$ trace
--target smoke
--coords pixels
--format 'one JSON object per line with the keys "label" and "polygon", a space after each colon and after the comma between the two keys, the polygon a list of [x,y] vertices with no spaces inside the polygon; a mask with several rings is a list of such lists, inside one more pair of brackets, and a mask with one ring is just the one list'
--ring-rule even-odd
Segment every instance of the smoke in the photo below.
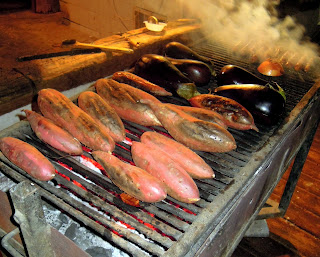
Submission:
{"label": "smoke", "polygon": [[261,61],[270,58],[275,59],[288,66],[292,66],[298,69],[303,69],[307,70],[312,65],[319,61],[319,46],[306,39],[304,27],[296,22],[293,18],[288,16],[283,19],[277,17],[276,5],[275,1],[265,0],[206,0],[188,1],[180,0],[191,18],[195,18],[200,20],[202,24],[202,29],[208,40],[221,44],[225,47],[241,55],[245,54],[250,56],[257,61]]}

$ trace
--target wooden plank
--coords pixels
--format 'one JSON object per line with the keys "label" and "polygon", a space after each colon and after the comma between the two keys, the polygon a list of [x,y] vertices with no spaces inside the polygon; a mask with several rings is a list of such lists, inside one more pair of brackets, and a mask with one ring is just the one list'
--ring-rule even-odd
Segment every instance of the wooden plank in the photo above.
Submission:
{"label": "wooden plank", "polygon": [[[320,216],[317,215],[309,211],[307,206],[304,208],[301,206],[292,201],[290,204],[288,209],[286,213],[283,218],[287,220],[306,231],[307,232],[319,238],[320,238]],[[280,198],[281,197],[274,194],[270,197],[270,198],[275,201],[279,202]]]}
{"label": "wooden plank", "polygon": [[[319,216],[320,216],[320,197],[316,195],[311,193],[304,189],[299,187],[298,189],[297,187],[292,197],[291,201],[300,206],[303,208],[310,210],[310,211]],[[279,184],[272,193],[281,196],[282,191],[281,187],[283,189],[285,182],[284,180],[280,180]]]}
{"label": "wooden plank", "polygon": [[271,219],[267,220],[270,232],[271,232],[270,237],[278,241],[289,249],[300,254],[298,256],[319,257],[320,255],[320,239],[308,233],[302,229],[297,227],[292,223],[284,219],[280,218]]}
{"label": "wooden plank", "polygon": [[[318,186],[320,183],[320,179],[314,177],[304,173],[301,173],[301,174],[297,183],[297,188],[296,186],[297,191],[299,189],[307,190],[309,193],[320,196],[320,187]],[[275,193],[279,195],[283,192],[287,179],[283,177],[279,182],[275,191]]]}
{"label": "wooden plank", "polygon": [[33,84],[31,80],[30,80],[24,76],[19,72],[13,69],[8,70],[0,68],[0,115],[11,111],[19,107],[24,106],[19,103],[30,103],[35,93],[35,89]]}
{"label": "wooden plank", "polygon": [[[96,80],[107,76],[117,71],[128,68],[142,55],[146,53],[159,53],[163,45],[171,41],[178,41],[183,42],[189,40],[199,32],[200,25],[180,22],[176,23],[172,22],[166,31],[160,34],[152,35],[144,28],[132,31],[117,37],[112,36],[108,39],[97,41],[94,43],[99,43],[102,41],[109,42],[108,45],[113,46],[130,48],[134,47],[134,54],[116,53],[101,53],[89,55],[59,57],[48,59],[30,61],[26,65],[19,67],[18,76],[9,76],[7,71],[2,71],[1,78],[8,78],[5,83],[0,85],[1,95],[5,96],[0,103],[0,115],[31,103],[32,97],[40,90],[44,88],[53,88],[59,90],[67,90]],[[6,85],[14,85],[9,87]]]}
{"label": "wooden plank", "polygon": [[232,256],[233,257],[260,257],[281,256],[293,256],[294,252],[283,245],[277,241],[271,238],[265,237],[260,238],[246,237],[241,241],[241,245],[235,251]]}

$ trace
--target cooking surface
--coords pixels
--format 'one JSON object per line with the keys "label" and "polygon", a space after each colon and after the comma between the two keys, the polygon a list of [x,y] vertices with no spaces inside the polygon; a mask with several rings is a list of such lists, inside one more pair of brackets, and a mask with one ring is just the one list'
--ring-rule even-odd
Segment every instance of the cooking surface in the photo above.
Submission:
{"label": "cooking surface", "polygon": [[[71,216],[75,215],[82,222],[96,231],[125,252],[130,252],[138,256],[149,253],[156,255],[162,255],[180,238],[185,235],[190,227],[199,217],[202,212],[215,203],[216,199],[224,199],[223,205],[227,205],[233,200],[227,196],[235,193],[233,187],[234,183],[249,178],[241,178],[242,174],[238,174],[248,163],[254,153],[261,149],[280,124],[272,127],[266,127],[256,124],[261,132],[230,130],[237,142],[237,149],[228,153],[211,153],[197,152],[214,168],[216,175],[215,179],[196,181],[200,191],[201,200],[195,204],[185,204],[168,197],[164,201],[154,204],[140,203],[140,207],[134,207],[123,203],[119,197],[121,191],[110,182],[107,177],[102,174],[95,168],[89,168],[83,164],[92,159],[88,152],[83,158],[64,157],[41,143],[31,131],[27,122],[21,122],[1,134],[9,134],[22,139],[34,145],[53,161],[59,173],[52,182],[41,182],[34,180],[19,170],[19,173],[10,173],[11,168],[17,169],[2,156],[1,168],[17,181],[24,181],[24,175],[46,190],[42,192],[43,197],[63,210],[71,211]],[[293,109],[315,82],[307,74],[287,71],[285,76],[275,79],[287,93],[287,104],[286,108],[287,114]],[[239,57],[228,55],[227,50],[208,44],[202,44],[193,48],[200,53],[214,59],[217,72],[224,64],[236,64],[256,73],[254,64],[246,63]],[[125,121],[127,132],[127,141],[117,145],[114,154],[127,162],[132,162],[130,151],[130,140],[138,140],[143,131],[152,130],[166,132],[163,128],[157,127],[148,128]],[[159,98],[163,101],[183,104],[187,104],[184,100],[173,97],[169,98]],[[84,214],[79,216],[76,210],[69,209],[69,204]],[[209,87],[215,87],[215,80],[211,81]],[[126,225],[120,225],[115,221],[123,221]],[[138,234],[132,233],[132,226]],[[208,89],[201,89],[204,93]]]}

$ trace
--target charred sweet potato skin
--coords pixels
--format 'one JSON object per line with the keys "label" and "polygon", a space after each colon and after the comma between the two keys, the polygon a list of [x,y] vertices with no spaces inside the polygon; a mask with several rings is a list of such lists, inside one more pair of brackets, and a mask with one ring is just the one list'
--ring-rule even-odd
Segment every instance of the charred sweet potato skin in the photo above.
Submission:
{"label": "charred sweet potato skin", "polygon": [[91,91],[85,91],[80,94],[78,98],[78,106],[87,113],[98,122],[102,123],[108,130],[109,133],[115,142],[122,142],[125,137],[125,130],[124,125],[122,121],[114,109],[96,93]]}
{"label": "charred sweet potato skin", "polygon": [[38,138],[42,141],[46,143],[56,149],[71,155],[81,155],[83,152],[81,143],[70,134],[66,131],[60,127],[56,125],[50,120],[35,112],[30,110],[24,110],[24,111],[32,129]]}
{"label": "charred sweet potato skin", "polygon": [[11,137],[4,137],[0,139],[0,149],[3,154],[7,157],[7,159],[20,168],[36,179],[43,181],[48,181],[54,178],[55,174],[55,169],[51,162],[39,151],[31,145],[19,139]]}
{"label": "charred sweet potato skin", "polygon": [[229,131],[219,125],[194,118],[181,110],[170,105],[153,103],[146,100],[143,102],[149,103],[153,111],[164,127],[175,140],[194,150],[209,152],[227,152],[236,148],[236,144],[235,140]]}
{"label": "charred sweet potato skin", "polygon": [[168,195],[182,202],[188,203],[192,203],[196,202],[200,200],[199,191],[194,181],[188,173],[175,161],[168,155],[140,142],[134,141],[131,148],[132,156],[135,164],[139,167],[145,170],[160,180],[165,184],[167,191]]}
{"label": "charred sweet potato skin", "polygon": [[192,178],[199,179],[214,178],[214,172],[210,166],[197,154],[193,151],[182,144],[166,136],[156,132],[148,131],[143,133],[140,139],[142,143],[169,155],[169,156],[183,167],[189,174]]}
{"label": "charred sweet potato skin", "polygon": [[155,102],[160,102],[158,99],[144,91],[122,83],[120,83],[112,79],[98,79],[94,85],[97,92],[103,99],[115,109],[117,113],[122,119],[126,120],[145,126],[161,126],[161,124],[152,111],[149,106],[144,104],[139,101],[142,99],[148,99]]}
{"label": "charred sweet potato skin", "polygon": [[165,187],[161,181],[144,170],[140,168],[130,164],[125,163],[113,155],[106,152],[100,151],[93,151],[92,154],[95,160],[102,165],[112,182],[122,190],[128,194],[142,201],[147,202],[158,202],[166,198],[167,194]]}
{"label": "charred sweet potato skin", "polygon": [[115,143],[109,134],[107,129],[103,126],[97,123],[93,118],[72,102],[72,101],[57,90],[48,88],[40,90],[38,94],[38,103],[41,113],[47,118],[53,121],[57,125],[65,129],[83,144],[93,150],[101,150],[109,152],[114,151]]}
{"label": "charred sweet potato skin", "polygon": [[194,117],[195,118],[209,122],[216,123],[222,127],[225,128],[227,128],[226,122],[224,117],[220,114],[212,110],[201,108],[194,107],[190,106],[183,106],[171,104],[167,104],[170,105],[171,105],[177,108]]}
{"label": "charred sweet potato skin", "polygon": [[155,95],[162,96],[172,96],[172,93],[167,91],[163,88],[153,83],[152,83],[145,79],[130,72],[122,71],[118,71],[120,72],[115,72],[111,78],[121,83],[124,83],[134,87]]}

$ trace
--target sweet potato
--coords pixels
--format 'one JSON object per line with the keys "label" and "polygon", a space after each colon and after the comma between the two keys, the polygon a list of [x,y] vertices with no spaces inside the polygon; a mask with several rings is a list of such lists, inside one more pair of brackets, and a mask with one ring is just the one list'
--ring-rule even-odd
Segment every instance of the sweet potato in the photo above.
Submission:
{"label": "sweet potato", "polygon": [[149,104],[151,108],[164,127],[175,140],[194,150],[210,152],[227,152],[236,148],[236,143],[231,133],[224,128],[214,123],[209,122],[197,119],[178,109],[170,105],[159,103],[155,103],[142,98],[143,103]]}
{"label": "sweet potato", "polygon": [[121,83],[124,83],[129,85],[147,92],[155,95],[164,96],[172,96],[172,93],[167,91],[163,88],[153,83],[152,83],[145,79],[130,72],[122,71],[118,71],[120,72],[115,72],[111,78]]}
{"label": "sweet potato", "polygon": [[112,79],[98,79],[94,85],[97,92],[104,100],[114,108],[119,116],[123,119],[145,126],[161,126],[161,124],[152,111],[149,106],[140,102],[141,99],[148,99],[154,102],[160,102],[157,98],[139,89],[133,87],[126,84],[120,83]]}
{"label": "sweet potato", "polygon": [[194,117],[195,118],[206,121],[216,123],[222,127],[225,128],[227,128],[226,121],[224,117],[220,114],[212,110],[201,108],[194,107],[190,106],[183,106],[171,104],[167,104],[170,105],[172,105],[177,108]]}
{"label": "sweet potato", "polygon": [[92,154],[95,160],[102,165],[108,175],[113,183],[126,193],[142,201],[147,202],[157,202],[162,200],[166,198],[167,194],[165,187],[161,181],[144,170],[140,168],[130,164],[124,162],[119,159],[111,154],[101,151],[93,151]]}
{"label": "sweet potato", "polygon": [[38,103],[41,113],[47,118],[53,121],[57,125],[65,129],[83,144],[93,150],[100,150],[112,152],[115,146],[115,143],[109,134],[107,128],[98,123],[88,114],[76,105],[68,98],[60,92],[54,89],[41,89],[38,94]]}
{"label": "sweet potato", "polygon": [[134,141],[131,148],[132,157],[136,165],[162,181],[165,185],[167,190],[168,195],[179,201],[187,203],[192,203],[196,202],[200,200],[199,191],[194,181],[191,177],[175,160],[171,159],[169,155],[163,153],[154,148],[144,144],[140,142]]}
{"label": "sweet potato", "polygon": [[50,120],[35,112],[30,110],[22,110],[24,111],[32,129],[38,138],[42,141],[46,143],[54,148],[71,155],[81,155],[83,152],[81,143],[70,134],[66,131],[60,127],[56,125]]}
{"label": "sweet potato", "polygon": [[4,137],[0,139],[0,149],[2,152],[8,159],[10,161],[17,166],[22,169],[30,175],[35,178],[42,181],[48,181],[54,178],[55,174],[55,169],[51,162],[39,151],[31,145],[19,139],[12,137]]}
{"label": "sweet potato", "polygon": [[181,165],[189,174],[193,178],[199,179],[210,178],[214,178],[214,172],[210,166],[196,153],[182,144],[164,135],[158,133],[156,132],[148,131],[143,133],[140,139],[142,143],[151,147],[158,150],[158,151],[168,155],[175,161]]}
{"label": "sweet potato", "polygon": [[114,109],[104,100],[96,93],[91,91],[85,91],[80,94],[78,98],[78,106],[92,117],[93,117],[96,122],[100,122],[107,128],[110,135],[114,140],[116,142],[122,142],[125,137],[125,130],[124,125],[122,121]]}

